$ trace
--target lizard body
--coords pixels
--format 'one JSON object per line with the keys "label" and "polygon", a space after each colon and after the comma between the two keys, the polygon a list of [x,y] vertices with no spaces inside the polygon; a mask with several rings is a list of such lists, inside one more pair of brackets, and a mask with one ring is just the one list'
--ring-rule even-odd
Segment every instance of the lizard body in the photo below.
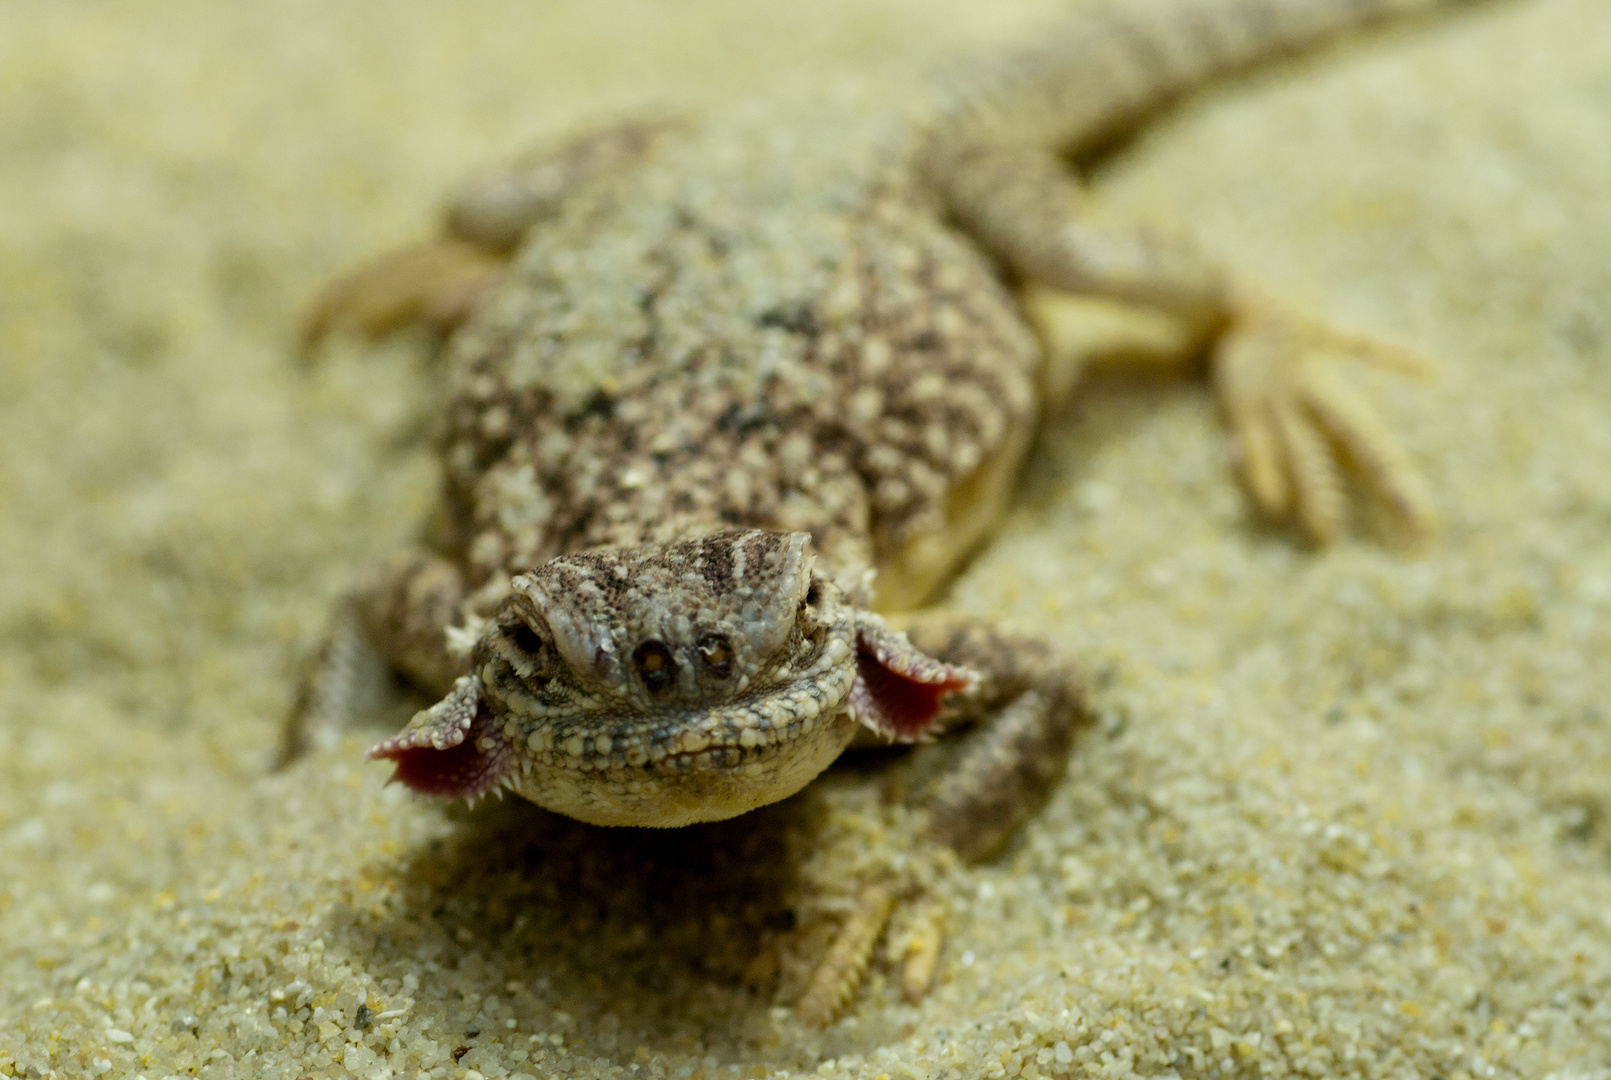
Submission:
{"label": "lizard body", "polygon": [[[573,138],[467,187],[449,208],[445,236],[339,280],[315,304],[306,327],[310,341],[345,321],[372,333],[418,318],[456,328],[449,342],[443,501],[429,545],[383,565],[356,594],[357,623],[390,661],[443,700],[372,751],[419,791],[471,797],[503,787],[587,822],[667,826],[727,817],[795,793],[863,732],[905,742],[972,725],[974,745],[929,797],[932,838],[973,858],[996,851],[1060,775],[1081,711],[1077,669],[1049,648],[965,618],[919,616],[899,635],[875,612],[919,608],[998,519],[1053,385],[1062,335],[1087,296],[1138,306],[1171,319],[1179,352],[1207,350],[1251,493],[1264,510],[1327,541],[1341,525],[1340,459],[1358,468],[1411,533],[1427,529],[1427,499],[1403,452],[1318,359],[1325,350],[1403,364],[1405,356],[1264,303],[1182,240],[1090,222],[1076,180],[1059,157],[1111,136],[1205,79],[1438,0],[1170,0],[1089,13],[947,94],[905,110],[853,89],[743,103],[708,119],[636,121]],[[824,973],[807,1012],[823,1023],[850,993],[866,954]]]}

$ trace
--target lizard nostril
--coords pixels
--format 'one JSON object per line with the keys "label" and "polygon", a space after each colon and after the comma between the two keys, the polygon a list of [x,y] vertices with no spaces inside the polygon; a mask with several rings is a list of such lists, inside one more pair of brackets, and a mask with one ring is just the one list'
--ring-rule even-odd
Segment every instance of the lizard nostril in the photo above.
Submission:
{"label": "lizard nostril", "polygon": [[671,652],[662,642],[650,640],[640,645],[633,653],[634,667],[650,693],[658,693],[669,687],[675,679],[675,666]]}

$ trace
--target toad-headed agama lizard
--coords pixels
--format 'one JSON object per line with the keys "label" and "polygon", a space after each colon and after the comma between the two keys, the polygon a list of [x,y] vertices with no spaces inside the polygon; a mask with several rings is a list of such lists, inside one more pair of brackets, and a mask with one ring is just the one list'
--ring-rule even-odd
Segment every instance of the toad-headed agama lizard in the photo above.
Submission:
{"label": "toad-headed agama lizard", "polygon": [[[351,624],[403,674],[442,700],[371,751],[418,792],[471,798],[503,788],[586,823],[669,827],[727,818],[794,794],[857,740],[923,741],[944,730],[970,739],[955,769],[924,794],[928,839],[971,860],[994,854],[1061,777],[1083,706],[1078,669],[1049,646],[968,617],[917,611],[1000,518],[1038,421],[1069,388],[1079,361],[1106,344],[1207,359],[1243,479],[1258,507],[1324,544],[1344,520],[1343,473],[1351,470],[1409,536],[1430,529],[1429,497],[1402,449],[1331,367],[1338,355],[1415,368],[1414,354],[1326,326],[1258,294],[1178,238],[1095,222],[1065,156],[1107,141],[1206,80],[1399,14],[1435,6],[1436,0],[1165,0],[1091,10],[914,109],[852,89],[754,101],[705,118],[633,120],[560,141],[466,187],[449,205],[440,237],[379,259],[327,288],[304,326],[309,344],[341,325],[372,335],[415,321],[449,331],[442,501],[427,544],[379,567],[353,595]],[[853,993],[895,898],[873,886],[826,955],[798,1006],[807,1023],[829,1023]],[[334,706],[336,677],[312,678],[287,745]],[[921,997],[935,966],[932,934],[900,972],[908,997]]]}

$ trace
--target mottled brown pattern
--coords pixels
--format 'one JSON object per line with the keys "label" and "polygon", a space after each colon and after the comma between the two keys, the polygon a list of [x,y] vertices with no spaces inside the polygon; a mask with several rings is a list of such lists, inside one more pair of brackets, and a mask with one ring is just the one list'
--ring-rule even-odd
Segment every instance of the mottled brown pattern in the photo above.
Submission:
{"label": "mottled brown pattern", "polygon": [[[1058,155],[1088,147],[1210,77],[1435,0],[1176,0],[1087,18],[954,92],[907,111],[851,88],[750,102],[704,120],[634,122],[568,140],[466,188],[448,211],[446,237],[337,285],[314,307],[315,331],[337,324],[344,304],[407,317],[466,308],[469,317],[449,341],[444,503],[434,550],[391,563],[358,598],[359,622],[395,663],[448,697],[375,750],[421,791],[472,796],[502,786],[589,822],[670,826],[730,816],[791,794],[834,759],[860,726],[887,738],[923,739],[946,723],[977,728],[950,775],[925,786],[931,838],[973,859],[997,852],[1062,775],[1081,709],[1077,670],[1051,648],[976,624],[917,622],[921,653],[871,611],[919,605],[978,543],[1001,510],[1039,414],[1043,349],[1059,350],[1060,305],[1091,297],[1134,304],[1179,322],[1182,348],[1207,351],[1255,501],[1324,542],[1341,528],[1343,465],[1364,473],[1409,534],[1425,533],[1431,516],[1417,476],[1386,430],[1324,370],[1330,352],[1399,362],[1403,356],[1283,310],[1178,238],[1088,221],[1079,185]],[[806,997],[812,1020],[825,1023],[851,992],[893,901],[876,888]],[[461,267],[464,245],[510,262],[497,285],[455,268],[434,284],[418,267]],[[1015,286],[1040,289],[1030,309],[1046,341],[1032,334]],[[354,321],[372,331],[388,321],[359,311]]]}
{"label": "mottled brown pattern", "polygon": [[[455,397],[448,440],[449,499],[466,510],[465,554],[474,586],[572,549],[663,540],[736,525],[807,531],[834,568],[861,571],[917,530],[942,528],[946,493],[1033,415],[1032,378],[1039,351],[991,266],[942,223],[936,207],[906,175],[878,176],[896,136],[842,104],[844,137],[834,175],[783,167],[760,129],[736,141],[730,127],[690,134],[625,180],[579,196],[564,218],[539,231],[518,259],[509,282],[453,345]],[[691,162],[746,155],[719,179],[689,169]]]}

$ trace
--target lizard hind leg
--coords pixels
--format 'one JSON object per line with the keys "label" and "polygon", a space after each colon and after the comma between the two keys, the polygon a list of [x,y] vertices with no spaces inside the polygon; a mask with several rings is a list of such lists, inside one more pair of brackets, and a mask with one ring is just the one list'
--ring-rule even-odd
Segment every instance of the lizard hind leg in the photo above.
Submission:
{"label": "lizard hind leg", "polygon": [[1367,402],[1337,377],[1329,362],[1339,355],[1418,373],[1428,366],[1407,350],[1329,327],[1254,295],[1186,239],[1140,226],[1111,225],[1093,220],[1078,182],[1046,147],[962,126],[932,144],[925,162],[928,177],[944,197],[961,225],[1024,281],[1025,309],[1048,346],[1043,385],[1050,395],[1066,392],[1080,366],[1066,354],[1090,347],[1089,328],[1112,317],[1058,297],[1102,298],[1166,314],[1175,325],[1129,332],[1137,354],[1191,355],[1207,345],[1241,473],[1254,502],[1271,518],[1294,521],[1316,544],[1328,544],[1340,534],[1345,508],[1343,473],[1359,475],[1406,538],[1419,541],[1433,529],[1431,494],[1406,452]]}
{"label": "lizard hind leg", "polygon": [[303,351],[311,350],[336,329],[350,330],[371,341],[409,325],[420,324],[440,334],[448,333],[468,317],[483,294],[502,276],[506,259],[451,236],[440,236],[385,253],[334,279],[321,289],[304,311],[298,337]]}
{"label": "lizard hind leg", "polygon": [[1429,361],[1407,349],[1330,326],[1260,300],[1238,302],[1236,317],[1212,352],[1214,382],[1230,431],[1234,459],[1253,501],[1270,518],[1294,520],[1314,544],[1333,542],[1344,521],[1344,473],[1355,474],[1378,500],[1398,532],[1412,543],[1424,539],[1434,528],[1433,502],[1429,489],[1402,444],[1369,403],[1338,375],[1334,365],[1339,358],[1356,360],[1420,376],[1432,369]]}

